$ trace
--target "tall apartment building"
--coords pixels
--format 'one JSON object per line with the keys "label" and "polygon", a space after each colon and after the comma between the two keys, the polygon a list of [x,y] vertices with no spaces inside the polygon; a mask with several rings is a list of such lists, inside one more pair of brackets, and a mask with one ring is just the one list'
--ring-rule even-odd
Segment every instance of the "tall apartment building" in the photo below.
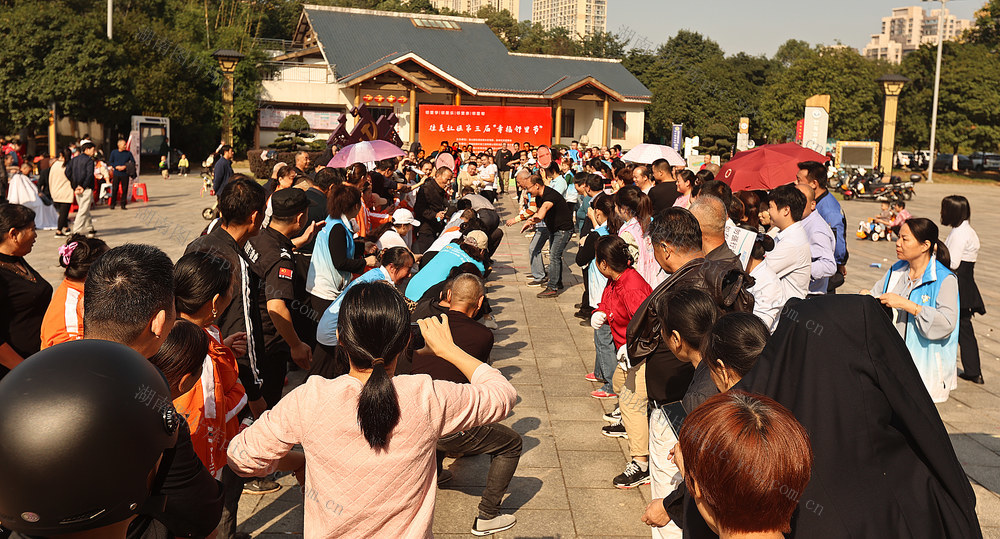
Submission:
{"label": "tall apartment building", "polygon": [[599,32],[607,32],[607,0],[532,0],[532,22],[540,23],[546,30],[559,27],[567,29],[571,35],[578,35],[583,36]]}
{"label": "tall apartment building", "polygon": [[519,20],[519,0],[431,0],[432,6],[437,9],[446,8],[461,13],[468,13],[474,15],[478,12],[481,7],[491,5],[499,11],[508,10],[515,20]]}
{"label": "tall apartment building", "polygon": [[905,55],[928,43],[934,45],[938,43],[938,31],[939,17],[943,17],[942,37],[947,41],[960,36],[965,30],[971,28],[974,23],[970,20],[958,18],[947,10],[935,9],[927,12],[920,6],[893,8],[891,16],[882,18],[881,33],[872,35],[869,44],[862,50],[865,56],[872,59],[883,59],[893,63],[900,63]]}

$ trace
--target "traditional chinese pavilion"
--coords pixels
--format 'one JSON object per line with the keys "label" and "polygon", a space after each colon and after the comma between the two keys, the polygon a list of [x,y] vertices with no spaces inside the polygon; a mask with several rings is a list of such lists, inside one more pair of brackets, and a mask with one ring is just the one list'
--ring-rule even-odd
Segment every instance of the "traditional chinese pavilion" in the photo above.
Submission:
{"label": "traditional chinese pavilion", "polygon": [[[468,107],[469,115],[462,109],[450,109],[465,118],[460,122],[480,131],[488,125],[475,126],[471,120],[483,120],[471,111],[497,110],[482,107],[534,107],[546,109],[549,121],[537,122],[540,111],[513,110],[516,117],[506,123],[512,130],[522,124],[536,134],[541,125],[547,142],[567,144],[576,139],[595,145],[621,145],[627,149],[643,141],[644,107],[651,99],[651,92],[616,60],[511,53],[482,19],[305,5],[291,41],[265,43],[271,51],[273,74],[264,83],[264,96],[257,130],[258,146],[274,140],[280,120],[290,114],[301,114],[308,120],[313,131],[326,135],[336,130],[342,112],[352,123],[351,109],[364,103],[374,120],[395,112],[400,138],[405,145],[420,140],[426,147],[431,138],[430,124],[423,130],[419,119],[439,106]],[[436,113],[435,118],[455,116]]]}

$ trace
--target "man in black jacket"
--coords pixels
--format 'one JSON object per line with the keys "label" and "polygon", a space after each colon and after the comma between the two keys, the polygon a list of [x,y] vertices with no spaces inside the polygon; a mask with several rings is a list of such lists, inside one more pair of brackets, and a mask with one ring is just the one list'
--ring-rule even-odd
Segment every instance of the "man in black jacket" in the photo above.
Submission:
{"label": "man in black jacket", "polygon": [[71,159],[66,171],[67,176],[73,188],[78,208],[72,233],[77,234],[85,234],[89,237],[94,237],[96,231],[93,226],[91,215],[91,207],[93,203],[93,191],[95,187],[94,162],[93,157],[96,153],[96,148],[92,143],[88,142],[82,145],[80,154]]}
{"label": "man in black jacket", "polygon": [[[156,353],[172,328],[175,317],[173,281],[173,265],[168,257],[154,246],[127,244],[108,251],[90,268],[86,284],[84,325],[86,339],[98,339],[122,343],[148,358]],[[129,537],[206,537],[218,526],[223,500],[221,484],[213,478],[194,452],[187,423],[181,420],[176,444],[171,458],[164,457],[161,466],[169,466],[165,481],[151,499],[160,501],[159,505],[140,508],[138,517],[129,525]]]}
{"label": "man in black jacket", "polygon": [[421,224],[417,231],[417,236],[413,246],[414,254],[422,254],[435,240],[444,228],[446,211],[449,196],[445,188],[452,183],[453,171],[446,167],[440,167],[436,171],[433,181],[425,181],[417,193],[413,212]]}
{"label": "man in black jacket", "polygon": [[751,285],[736,256],[715,260],[707,260],[703,251],[701,226],[693,214],[685,209],[673,207],[663,211],[654,218],[650,226],[649,235],[653,245],[654,256],[658,263],[671,276],[658,285],[637,310],[628,326],[626,335],[627,361],[633,368],[645,361],[646,390],[652,407],[649,422],[649,469],[652,496],[656,504],[673,491],[679,476],[676,466],[666,458],[676,441],[667,423],[667,405],[682,399],[691,384],[694,372],[692,365],[676,358],[663,340],[656,309],[664,297],[676,291],[686,289],[699,289],[709,294],[723,312],[752,310],[752,297],[745,289]]}

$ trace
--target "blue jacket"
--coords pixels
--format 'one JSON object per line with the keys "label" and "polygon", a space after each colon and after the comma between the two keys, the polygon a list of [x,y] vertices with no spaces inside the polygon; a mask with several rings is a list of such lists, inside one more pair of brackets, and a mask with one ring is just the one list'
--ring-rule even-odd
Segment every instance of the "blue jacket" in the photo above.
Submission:
{"label": "blue jacket", "polygon": [[367,283],[380,281],[384,281],[393,284],[388,273],[383,266],[371,269],[349,283],[322,315],[317,326],[317,341],[327,346],[337,346],[337,332],[339,320],[339,312],[344,296],[348,290],[359,283]]}
{"label": "blue jacket", "polygon": [[221,156],[214,166],[213,181],[213,188],[218,197],[220,195],[225,186],[234,174],[231,163],[228,159]]}
{"label": "blue jacket", "polygon": [[[918,370],[934,402],[942,402],[947,399],[957,375],[957,356],[959,331],[956,327],[946,338],[934,340],[927,338],[918,330],[914,316],[907,314],[906,328],[904,340]],[[946,277],[953,273],[933,256],[931,262],[927,266],[919,284],[912,289],[907,299],[921,306],[936,307],[939,292]],[[895,280],[905,278],[910,265],[902,259],[893,265],[884,277],[884,283],[880,293],[887,293]],[[956,305],[956,313],[960,311],[960,305]]]}
{"label": "blue jacket", "polygon": [[471,262],[482,272],[484,268],[483,264],[470,256],[456,243],[449,243],[443,248],[424,266],[412,277],[406,287],[405,297],[413,301],[418,301],[429,288],[447,278],[452,268],[467,262]]}
{"label": "blue jacket", "polygon": [[816,199],[816,209],[833,230],[835,240],[834,255],[835,262],[839,265],[846,264],[847,257],[846,234],[846,218],[843,213],[839,203],[836,199],[833,194],[828,191]]}

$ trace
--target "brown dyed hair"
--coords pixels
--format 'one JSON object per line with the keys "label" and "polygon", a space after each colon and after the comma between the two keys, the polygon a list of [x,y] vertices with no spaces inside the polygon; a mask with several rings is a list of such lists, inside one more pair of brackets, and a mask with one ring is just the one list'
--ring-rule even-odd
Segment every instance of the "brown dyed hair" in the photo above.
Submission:
{"label": "brown dyed hair", "polygon": [[328,215],[336,219],[348,212],[352,208],[360,204],[362,196],[361,191],[352,185],[344,184],[331,186],[327,199],[327,209]]}
{"label": "brown dyed hair", "polygon": [[714,515],[720,530],[741,533],[776,531],[789,533],[791,517],[810,478],[813,455],[806,431],[790,411],[769,397],[738,391],[731,391],[711,397],[688,415],[681,430],[679,438],[685,471],[685,478],[692,492],[695,483],[704,502]]}

